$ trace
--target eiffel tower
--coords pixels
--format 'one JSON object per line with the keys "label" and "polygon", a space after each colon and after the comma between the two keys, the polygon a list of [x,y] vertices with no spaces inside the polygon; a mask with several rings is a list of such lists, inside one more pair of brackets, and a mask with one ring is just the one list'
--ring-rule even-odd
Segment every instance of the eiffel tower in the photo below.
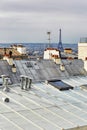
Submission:
{"label": "eiffel tower", "polygon": [[61,29],[59,29],[59,38],[58,49],[63,52],[64,49],[63,48],[61,37]]}

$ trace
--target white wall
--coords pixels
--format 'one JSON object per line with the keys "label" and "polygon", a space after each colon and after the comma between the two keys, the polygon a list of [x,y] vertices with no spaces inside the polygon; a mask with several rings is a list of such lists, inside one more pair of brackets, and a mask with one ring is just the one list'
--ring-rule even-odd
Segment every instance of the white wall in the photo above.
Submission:
{"label": "white wall", "polygon": [[3,59],[3,60],[7,60],[7,61],[9,65],[13,65],[13,58],[9,58],[8,56],[4,56]]}
{"label": "white wall", "polygon": [[87,72],[87,60],[85,60],[84,63],[84,68]]}
{"label": "white wall", "polygon": [[26,47],[17,47],[17,51],[21,54],[26,54]]}
{"label": "white wall", "polygon": [[78,59],[80,59],[85,60],[85,59],[87,56],[87,43],[78,43]]}
{"label": "white wall", "polygon": [[87,72],[87,59],[86,61],[87,53],[87,43],[78,43],[78,59],[82,59],[84,63],[84,68]]}
{"label": "white wall", "polygon": [[59,51],[55,49],[56,50],[52,49],[54,50],[50,49],[52,50],[49,49],[47,50],[45,50],[44,53],[44,59],[51,59],[51,54],[54,55],[58,55],[59,57]]}

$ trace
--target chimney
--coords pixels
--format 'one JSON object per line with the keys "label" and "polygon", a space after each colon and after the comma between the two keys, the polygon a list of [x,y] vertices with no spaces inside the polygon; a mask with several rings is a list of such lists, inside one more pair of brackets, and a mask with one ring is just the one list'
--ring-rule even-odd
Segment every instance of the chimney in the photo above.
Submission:
{"label": "chimney", "polygon": [[12,66],[12,72],[15,73],[16,73],[16,67],[14,63]]}
{"label": "chimney", "polygon": [[4,55],[6,55],[6,48],[4,48]]}
{"label": "chimney", "polygon": [[9,51],[9,56],[11,59],[12,55],[12,51]]}

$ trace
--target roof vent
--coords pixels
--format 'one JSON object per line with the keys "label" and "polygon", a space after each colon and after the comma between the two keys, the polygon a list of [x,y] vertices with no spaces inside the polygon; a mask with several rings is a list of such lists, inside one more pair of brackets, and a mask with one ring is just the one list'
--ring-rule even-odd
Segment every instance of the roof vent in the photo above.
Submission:
{"label": "roof vent", "polygon": [[65,67],[64,64],[60,64],[60,69],[63,73],[65,71]]}
{"label": "roof vent", "polygon": [[37,61],[39,61],[40,63],[41,60],[39,56],[37,59]]}
{"label": "roof vent", "polygon": [[33,67],[31,63],[29,62],[27,62],[25,63],[27,67]]}
{"label": "roof vent", "polygon": [[31,88],[32,79],[27,76],[23,75],[20,75],[21,81],[21,89],[24,90],[22,89],[27,90]]}
{"label": "roof vent", "polygon": [[9,98],[2,98],[3,101],[8,103],[10,101]]}

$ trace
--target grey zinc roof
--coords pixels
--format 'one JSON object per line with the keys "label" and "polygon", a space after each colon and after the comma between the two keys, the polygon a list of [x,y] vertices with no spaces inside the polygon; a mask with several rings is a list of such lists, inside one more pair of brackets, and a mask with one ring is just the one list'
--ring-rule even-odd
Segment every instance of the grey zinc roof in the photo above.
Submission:
{"label": "grey zinc roof", "polygon": [[[31,78],[32,78],[33,82],[43,81],[48,80],[60,79],[69,78],[70,76],[87,75],[87,72],[83,69],[84,65],[82,61],[83,60],[62,60],[62,65],[63,63],[65,67],[65,71],[62,72],[60,69],[60,65],[56,64],[51,60],[39,60],[41,61],[35,60],[14,60],[15,66],[16,64],[17,71],[18,72],[14,73],[13,74],[11,66],[8,65],[7,61],[1,60],[0,61],[0,75],[3,75],[4,74],[9,76],[11,80],[11,81],[14,85],[14,83],[19,83],[20,81],[20,75],[25,75]],[[27,68],[27,64],[28,62],[29,66]]]}
{"label": "grey zinc roof", "polygon": [[[37,81],[41,81],[57,79],[62,79],[67,77],[67,78],[71,76],[82,75],[87,75],[87,73],[84,69],[84,65],[82,60],[62,60],[62,64],[66,65],[65,66],[65,71],[62,72],[60,69],[60,65],[56,64],[51,60],[39,60],[41,61],[34,60],[36,61],[32,60],[30,61],[23,60],[19,61],[14,61],[16,65],[17,69],[17,71],[20,71],[18,72],[24,75],[26,75],[32,78],[34,82]],[[27,67],[26,64],[28,62],[33,66],[31,67]]]}
{"label": "grey zinc roof", "polygon": [[78,59],[79,60],[75,59],[73,60],[62,60],[62,61],[65,66],[66,71],[68,72],[69,76],[83,75],[87,75],[87,73],[84,69],[84,62],[82,60]]}
{"label": "grey zinc roof", "polygon": [[[36,61],[32,60],[30,61],[22,60],[20,61],[14,61],[16,65],[17,69],[18,70],[19,70],[21,74],[26,75],[32,78],[34,82],[35,81],[43,81],[53,79],[57,79],[61,77],[67,77],[68,75],[68,73],[66,71],[63,73],[60,71],[59,66],[54,63],[53,61],[49,60],[43,60],[39,61],[35,60]],[[26,64],[28,62],[33,66],[31,67],[27,67]]]}
{"label": "grey zinc roof", "polygon": [[[50,85],[43,82],[34,83],[33,82],[32,87],[29,91],[23,90],[21,90],[20,86],[16,84],[11,86],[10,87],[10,92],[7,92],[9,93],[3,91],[1,87],[0,92],[0,129],[3,130],[63,130],[63,129],[67,130],[71,130],[72,127],[75,130],[79,127],[80,128],[81,126],[81,130],[86,129],[87,129],[87,91],[83,89],[80,89],[79,85],[86,84],[87,82],[87,77],[74,77],[67,79],[62,80],[68,84],[71,84],[74,88],[73,90],[63,91],[62,92]],[[8,103],[4,102],[3,99],[6,98],[7,96],[10,100],[10,102]]]}

